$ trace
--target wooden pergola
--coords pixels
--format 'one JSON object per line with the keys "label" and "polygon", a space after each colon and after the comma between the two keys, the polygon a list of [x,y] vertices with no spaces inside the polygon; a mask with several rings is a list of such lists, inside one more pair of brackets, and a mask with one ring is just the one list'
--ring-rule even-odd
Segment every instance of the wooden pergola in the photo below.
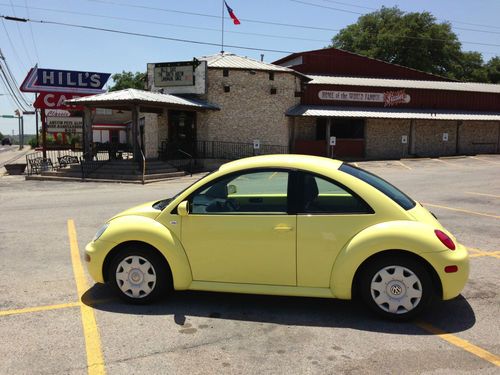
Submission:
{"label": "wooden pergola", "polygon": [[90,160],[92,157],[92,119],[91,114],[92,108],[103,108],[107,109],[131,111],[132,115],[132,143],[134,158],[138,162],[140,157],[139,140],[139,113],[151,113],[162,114],[169,109],[174,110],[189,110],[193,111],[219,110],[218,106],[196,99],[186,98],[174,95],[158,93],[135,89],[121,90],[79,98],[68,100],[65,103],[69,105],[78,105],[84,107],[83,125],[84,151],[84,156]]}

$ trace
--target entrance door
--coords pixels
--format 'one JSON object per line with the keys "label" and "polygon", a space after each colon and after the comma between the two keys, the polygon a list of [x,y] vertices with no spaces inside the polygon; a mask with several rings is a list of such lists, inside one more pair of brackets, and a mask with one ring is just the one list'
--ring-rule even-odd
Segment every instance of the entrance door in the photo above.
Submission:
{"label": "entrance door", "polygon": [[296,214],[288,214],[288,171],[266,170],[234,174],[207,184],[188,199],[190,208],[189,215],[182,217],[182,242],[190,263],[194,280],[201,281],[296,286]]}
{"label": "entrance door", "polygon": [[178,111],[169,111],[169,142],[174,143],[179,149],[192,155],[195,149],[196,133],[196,112]]}

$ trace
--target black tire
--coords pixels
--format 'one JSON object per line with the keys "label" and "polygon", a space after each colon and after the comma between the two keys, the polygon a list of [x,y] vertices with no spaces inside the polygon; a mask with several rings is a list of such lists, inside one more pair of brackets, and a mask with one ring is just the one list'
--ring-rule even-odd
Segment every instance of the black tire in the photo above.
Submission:
{"label": "black tire", "polygon": [[[164,258],[154,250],[144,245],[139,244],[135,245],[130,245],[120,250],[113,258],[108,269],[108,282],[116,292],[120,298],[129,303],[136,304],[147,304],[157,300],[172,289],[172,278],[170,268]],[[127,267],[131,268],[127,271]]]}
{"label": "black tire", "polygon": [[399,255],[389,255],[384,257],[377,258],[363,268],[359,281],[359,290],[362,298],[371,310],[383,317],[398,321],[404,321],[414,318],[427,308],[431,301],[434,294],[432,280],[430,275],[421,262],[410,257]]}

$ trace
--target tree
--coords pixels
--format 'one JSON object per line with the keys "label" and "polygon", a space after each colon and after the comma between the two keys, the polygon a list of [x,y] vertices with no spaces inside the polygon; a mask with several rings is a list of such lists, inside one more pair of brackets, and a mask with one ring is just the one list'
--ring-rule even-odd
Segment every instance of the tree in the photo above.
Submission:
{"label": "tree", "polygon": [[500,57],[496,56],[496,57],[491,58],[485,66],[487,77],[488,75],[488,81],[492,83],[500,83]]}
{"label": "tree", "polygon": [[447,22],[438,23],[433,15],[428,12],[416,13],[405,13],[397,7],[390,8],[382,7],[380,10],[361,16],[355,24],[350,25],[343,29],[333,38],[331,46],[392,63],[451,78],[472,81],[487,81],[488,77],[480,54],[476,52],[461,52],[461,44],[456,35],[451,29],[451,24]]}
{"label": "tree", "polygon": [[130,88],[140,89],[144,90],[146,82],[146,73],[137,72],[135,73],[130,72],[122,71],[122,73],[113,74],[111,78],[113,79],[114,84],[109,89],[109,91],[115,91]]}

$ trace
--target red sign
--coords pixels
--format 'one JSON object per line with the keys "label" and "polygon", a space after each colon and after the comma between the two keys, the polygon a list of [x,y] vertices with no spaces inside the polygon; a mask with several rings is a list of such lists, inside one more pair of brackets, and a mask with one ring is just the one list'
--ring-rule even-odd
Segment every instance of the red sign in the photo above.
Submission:
{"label": "red sign", "polygon": [[47,109],[53,109],[76,110],[83,110],[83,106],[67,105],[63,103],[68,100],[86,96],[93,95],[94,94],[75,94],[69,93],[47,92],[41,92],[38,97],[34,104],[34,108]]}
{"label": "red sign", "polygon": [[402,104],[410,102],[410,96],[406,94],[404,90],[400,90],[398,91],[390,91],[384,92],[384,106],[386,107],[390,106],[394,106],[398,104]]}

